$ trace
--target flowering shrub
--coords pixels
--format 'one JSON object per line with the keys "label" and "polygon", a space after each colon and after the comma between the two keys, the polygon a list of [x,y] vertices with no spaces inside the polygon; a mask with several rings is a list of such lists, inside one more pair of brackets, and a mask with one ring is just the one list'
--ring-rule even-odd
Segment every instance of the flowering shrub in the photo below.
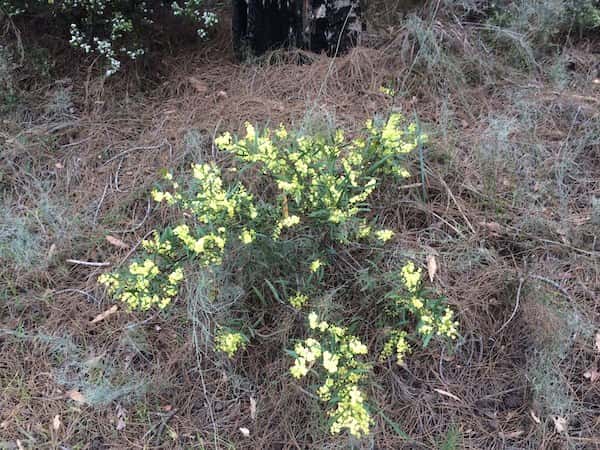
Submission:
{"label": "flowering shrub", "polygon": [[[305,134],[290,132],[283,127],[260,132],[247,123],[245,137],[237,138],[227,132],[216,139],[217,148],[234,156],[231,167],[224,171],[212,163],[192,164],[192,176],[182,182],[167,172],[163,188],[151,191],[153,199],[178,211],[179,222],[142,242],[144,250],[126,269],[102,275],[99,281],[106,286],[109,293],[134,309],[164,308],[175,299],[188,267],[203,267],[208,270],[225,265],[230,256],[238,262],[245,251],[252,255],[252,267],[240,268],[252,275],[261,264],[271,273],[281,268],[264,257],[266,249],[300,242],[303,236],[309,236],[308,245],[294,247],[294,257],[287,251],[286,260],[294,259],[295,268],[282,275],[284,288],[280,294],[266,278],[247,276],[246,291],[257,293],[266,285],[278,302],[285,300],[296,313],[308,309],[308,337],[296,342],[290,354],[295,359],[289,373],[296,379],[309,378],[317,381],[316,395],[327,405],[331,433],[336,434],[344,430],[357,437],[368,435],[372,422],[364,387],[370,376],[369,348],[349,328],[325,319],[323,313],[316,310],[313,302],[323,290],[327,277],[334,268],[331,256],[336,247],[363,245],[376,254],[394,237],[393,230],[378,228],[375,221],[367,219],[369,198],[385,179],[400,182],[409,176],[405,158],[427,138],[412,124],[407,124],[401,114],[393,114],[383,121],[369,120],[358,137],[348,141],[341,130],[331,134]],[[395,269],[391,281],[384,286],[380,333],[386,340],[378,352],[381,362],[394,355],[400,365],[413,344],[421,338],[425,346],[432,337],[457,338],[457,325],[452,312],[441,299],[434,299],[423,285],[420,269],[408,261],[402,268]],[[218,326],[214,347],[231,357],[245,348],[252,331]],[[264,187],[258,194],[245,185],[243,176],[250,168],[259,176],[252,179]],[[250,315],[257,302],[249,302],[247,308]]]}
{"label": "flowering shrub", "polygon": [[192,21],[197,26],[197,34],[202,38],[206,37],[209,29],[218,22],[216,14],[203,9],[203,0],[189,0],[169,2],[158,1],[94,0],[0,0],[0,9],[11,16],[24,15],[44,15],[57,22],[67,24],[70,35],[70,44],[86,53],[96,53],[104,58],[108,65],[106,76],[111,75],[118,71],[124,58],[134,60],[144,54],[145,50],[140,40],[144,29],[155,21],[162,9],[169,9],[173,15]]}
{"label": "flowering shrub", "polygon": [[294,378],[301,378],[306,376],[311,369],[316,370],[318,377],[323,382],[317,391],[319,398],[330,405],[329,415],[332,419],[330,430],[333,434],[339,433],[342,429],[346,429],[353,435],[357,437],[368,434],[371,418],[367,408],[365,396],[358,385],[365,376],[368,369],[367,365],[359,361],[356,356],[368,354],[368,348],[356,337],[349,334],[345,328],[328,323],[318,319],[316,312],[311,312],[308,317],[310,330],[317,339],[311,337],[297,343],[292,354],[296,361],[289,371]]}

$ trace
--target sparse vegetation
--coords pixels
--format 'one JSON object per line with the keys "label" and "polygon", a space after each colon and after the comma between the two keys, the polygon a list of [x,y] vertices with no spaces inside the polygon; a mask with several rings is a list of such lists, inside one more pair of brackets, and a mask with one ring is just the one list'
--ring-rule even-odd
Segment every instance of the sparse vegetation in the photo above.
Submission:
{"label": "sparse vegetation", "polygon": [[92,60],[73,63],[73,52],[54,26],[30,29],[31,15],[3,17],[0,60],[0,448],[179,448],[586,449],[598,447],[600,393],[598,303],[600,288],[600,67],[596,1],[490,1],[428,2],[410,8],[391,2],[369,4],[370,33],[363,46],[335,58],[282,49],[250,64],[234,64],[225,18],[213,31],[220,39],[162,48],[150,67],[124,68],[110,79]]}

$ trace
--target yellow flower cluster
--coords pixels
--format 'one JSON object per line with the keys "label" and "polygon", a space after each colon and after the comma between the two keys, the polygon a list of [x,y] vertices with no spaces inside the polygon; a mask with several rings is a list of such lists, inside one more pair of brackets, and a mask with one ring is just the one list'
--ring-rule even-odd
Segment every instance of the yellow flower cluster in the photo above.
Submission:
{"label": "yellow flower cluster", "polygon": [[173,233],[189,251],[193,252],[199,259],[202,265],[221,264],[222,256],[226,242],[226,231],[225,227],[219,227],[215,232],[206,234],[202,236],[198,237],[193,236],[188,225],[182,224],[173,229]]}
{"label": "yellow flower cluster", "polygon": [[182,267],[176,266],[169,271],[161,270],[157,264],[151,259],[145,259],[142,263],[134,262],[130,265],[128,271],[120,273],[109,273],[101,275],[98,280],[99,284],[104,284],[111,295],[128,305],[129,309],[139,309],[144,311],[156,306],[163,309],[171,303],[172,299],[176,296],[181,282],[184,278],[184,272]]}
{"label": "yellow flower cluster", "polygon": [[396,356],[397,364],[402,365],[403,364],[405,355],[409,353],[411,349],[407,341],[407,333],[404,331],[393,331],[390,337],[387,342],[386,342],[380,355],[380,361],[383,361],[389,358],[393,355]]}
{"label": "yellow flower cluster", "polygon": [[282,219],[276,224],[275,229],[272,235],[274,239],[279,239],[281,232],[284,228],[291,228],[300,223],[300,217],[296,215],[288,216]]}
{"label": "yellow flower cluster", "polygon": [[395,90],[389,87],[385,86],[381,86],[379,89],[379,92],[391,97],[395,96],[396,92]]}
{"label": "yellow flower cluster", "polygon": [[352,385],[339,391],[339,400],[334,411],[330,413],[335,418],[330,428],[331,434],[339,434],[343,429],[347,429],[352,436],[360,437],[369,433],[371,418],[365,404],[364,394],[360,391],[356,385]]}
{"label": "yellow flower cluster", "polygon": [[106,274],[100,277],[99,281],[108,286],[110,294],[128,304],[130,308],[146,310],[154,306],[165,308],[178,293],[179,284],[183,278],[183,269],[175,262],[189,257],[201,266],[220,265],[230,235],[236,233],[241,243],[249,244],[255,240],[256,232],[251,225],[258,214],[252,197],[240,183],[226,190],[221,177],[221,171],[213,164],[192,164],[193,178],[188,190],[183,190],[168,172],[164,178],[171,184],[172,192],[153,190],[151,195],[155,201],[180,206],[184,211],[185,217],[194,218],[194,228],[183,222],[172,229],[168,228],[160,235],[155,231],[150,238],[143,240],[142,245],[147,255],[143,263],[134,262],[124,271]]}
{"label": "yellow flower cluster", "polygon": [[411,261],[404,265],[401,271],[401,277],[405,288],[411,295],[407,298],[401,298],[400,302],[406,306],[413,314],[419,318],[419,323],[416,330],[423,336],[437,335],[447,337],[453,339],[458,336],[458,323],[454,319],[453,311],[448,307],[443,308],[435,302],[430,302],[421,294],[422,274],[422,269],[415,267],[414,263]]}
{"label": "yellow flower cluster", "polygon": [[213,163],[206,163],[202,164],[192,164],[192,183],[188,192],[182,191],[177,183],[173,182],[171,173],[166,175],[165,179],[171,182],[174,193],[152,190],[152,198],[158,202],[165,202],[169,204],[176,204],[182,207],[188,212],[194,215],[198,222],[210,226],[222,226],[235,220],[245,218],[252,220],[257,217],[257,211],[254,205],[252,197],[240,183],[228,190],[224,187],[220,169]]}
{"label": "yellow flower cluster", "polygon": [[289,299],[290,304],[295,308],[297,309],[301,309],[308,301],[308,296],[305,295],[300,293],[296,293],[294,296]]}
{"label": "yellow flower cluster", "polygon": [[[402,268],[400,278],[404,289],[409,295],[390,295],[395,300],[388,312],[394,317],[401,316],[408,312],[417,320],[416,333],[422,336],[425,346],[433,336],[438,336],[453,339],[458,338],[458,322],[454,320],[454,314],[450,308],[442,304],[440,300],[431,300],[426,297],[426,292],[422,287],[422,269],[416,267],[413,262],[409,261]],[[408,340],[409,334],[403,330],[393,330],[380,353],[380,360],[382,361],[392,356],[396,356],[398,365],[404,363],[404,358],[411,350]]]}
{"label": "yellow flower cluster", "polygon": [[[214,141],[218,148],[234,153],[241,162],[258,164],[264,173],[273,179],[287,208],[287,199],[294,210],[313,219],[332,224],[344,224],[364,209],[365,202],[377,186],[381,175],[388,174],[404,177],[410,176],[403,163],[407,154],[427,138],[419,133],[415,125],[406,125],[403,115],[394,113],[383,123],[368,122],[366,126],[366,136],[347,142],[341,129],[329,136],[317,135],[301,135],[288,132],[282,125],[274,132],[268,129],[260,133],[250,124],[246,122],[246,136],[235,140],[229,132],[220,136]],[[282,229],[296,224],[295,215],[288,216],[284,210],[283,218],[277,225],[274,235],[277,239]],[[384,242],[392,237],[390,230],[381,230],[376,237]],[[361,230],[364,238],[365,228]]]}
{"label": "yellow flower cluster", "polygon": [[242,333],[233,331],[224,331],[217,334],[215,338],[215,348],[219,351],[226,353],[230,358],[234,356],[237,351],[241,349],[244,349],[247,343],[247,338]]}
{"label": "yellow flower cluster", "polygon": [[375,233],[375,237],[382,242],[386,242],[392,238],[394,234],[392,230],[386,229],[382,229],[384,230],[377,230]]}
{"label": "yellow flower cluster", "polygon": [[147,252],[152,253],[167,257],[174,257],[174,250],[172,242],[169,240],[161,239],[161,238],[157,231],[153,231],[151,239],[144,239],[142,242],[142,246]]}
{"label": "yellow flower cluster", "polygon": [[248,245],[255,241],[256,235],[256,231],[251,229],[243,228],[241,234],[239,235],[239,239],[243,244]]}
{"label": "yellow flower cluster", "polygon": [[319,259],[315,259],[317,260],[313,260],[310,264],[310,271],[314,273],[318,271],[323,265],[322,261]]}
{"label": "yellow flower cluster", "polygon": [[422,277],[422,268],[416,268],[413,262],[410,261],[402,267],[401,272],[405,288],[412,293],[416,293],[420,286]]}
{"label": "yellow flower cluster", "polygon": [[308,317],[309,327],[317,338],[310,337],[296,344],[294,348],[295,361],[290,370],[291,375],[297,379],[306,376],[312,369],[322,381],[321,386],[317,390],[318,397],[324,402],[328,402],[330,406],[329,415],[333,418],[330,430],[334,435],[345,429],[356,438],[369,433],[371,418],[368,412],[364,395],[359,388],[359,384],[363,378],[366,366],[356,358],[369,352],[367,347],[356,337],[348,333],[346,329],[319,319],[315,312],[311,312]]}

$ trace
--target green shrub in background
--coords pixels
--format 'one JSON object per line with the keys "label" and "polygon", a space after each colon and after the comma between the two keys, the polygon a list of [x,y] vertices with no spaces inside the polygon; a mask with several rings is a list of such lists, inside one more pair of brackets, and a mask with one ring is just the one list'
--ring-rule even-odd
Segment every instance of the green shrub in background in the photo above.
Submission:
{"label": "green shrub in background", "polygon": [[534,46],[543,47],[561,37],[575,34],[580,35],[595,30],[600,30],[600,1],[596,0],[521,0],[508,2],[492,2],[491,8],[490,22],[494,25],[513,30],[526,36]]}
{"label": "green shrub in background", "polygon": [[[343,286],[358,284],[365,273],[339,272],[335,266],[335,255],[352,248],[359,252],[362,247],[370,266],[376,266],[394,232],[379,228],[370,216],[368,201],[374,191],[386,180],[399,184],[410,176],[405,158],[427,138],[414,124],[407,124],[400,114],[392,114],[384,121],[369,120],[360,136],[349,141],[340,129],[333,133],[292,133],[282,127],[260,132],[247,123],[245,138],[235,138],[227,132],[215,140],[217,146],[234,157],[231,166],[224,170],[211,163],[192,164],[192,176],[178,181],[170,172],[164,177],[169,187],[152,191],[153,199],[174,209],[181,221],[143,241],[144,252],[125,269],[102,275],[99,281],[107,287],[110,294],[134,309],[164,308],[174,301],[186,276],[201,267],[210,271],[226,265],[236,267],[229,277],[246,291],[244,305],[240,300],[227,323],[215,325],[214,347],[232,357],[247,346],[260,310],[270,292],[270,304],[294,316],[306,316],[308,337],[296,342],[289,354],[295,359],[289,373],[295,378],[310,378],[319,399],[327,405],[330,431],[335,434],[345,430],[357,437],[368,434],[372,420],[363,386],[370,373],[370,365],[394,357],[400,365],[415,342],[425,345],[435,336],[457,337],[457,324],[450,309],[423,286],[421,270],[411,261],[405,261],[384,276],[375,297],[361,294],[359,299]],[[378,357],[369,361],[369,349],[350,324],[362,306],[377,311]],[[333,301],[351,306],[335,317],[316,303],[332,285],[335,292]]]}
{"label": "green shrub in background", "polygon": [[166,9],[172,14],[192,21],[197,27],[197,33],[202,38],[206,37],[209,29],[218,22],[215,13],[204,10],[204,0],[189,0],[169,2],[152,0],[146,1],[103,0],[0,0],[0,11],[10,16],[23,16],[42,17],[64,26],[70,35],[70,44],[86,53],[95,53],[103,57],[107,63],[106,75],[109,76],[118,71],[124,59],[134,60],[144,54],[145,50],[143,37],[145,29],[155,21]]}

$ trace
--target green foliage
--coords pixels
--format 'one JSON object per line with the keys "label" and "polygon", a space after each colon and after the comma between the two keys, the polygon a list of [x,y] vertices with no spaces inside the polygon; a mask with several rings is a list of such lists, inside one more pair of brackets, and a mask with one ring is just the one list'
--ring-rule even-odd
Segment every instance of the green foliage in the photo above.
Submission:
{"label": "green foliage", "polygon": [[512,30],[525,35],[532,44],[537,47],[544,47],[556,40],[562,35],[568,35],[574,33],[584,33],[600,28],[600,2],[596,0],[522,0],[514,2],[500,2],[492,6],[490,20],[491,24]]}
{"label": "green foliage", "polygon": [[444,439],[439,446],[439,450],[456,450],[460,448],[461,440],[461,436],[459,431],[456,426],[452,426],[448,431]]}
{"label": "green foliage", "polygon": [[0,10],[10,16],[26,16],[45,17],[70,34],[70,44],[86,53],[95,53],[103,57],[108,65],[106,76],[111,75],[118,71],[123,60],[128,59],[134,60],[145,53],[144,42],[144,32],[167,10],[175,16],[182,17],[194,23],[197,28],[197,34],[202,38],[206,37],[208,31],[217,21],[217,16],[213,13],[204,10],[204,0],[189,0],[169,2],[163,1],[148,1],[134,2],[122,0],[36,0],[32,1],[18,0],[0,0]]}
{"label": "green foliage", "polygon": [[[295,360],[290,372],[294,378],[309,378],[318,382],[317,397],[327,405],[331,432],[335,434],[345,430],[358,437],[368,434],[372,422],[363,387],[370,375],[369,349],[349,327],[336,324],[315,302],[325,296],[326,286],[335,286],[336,294],[331,294],[333,303],[360,302],[343,292],[343,285],[355,283],[361,274],[336,274],[334,254],[361,246],[369,248],[374,262],[394,235],[392,230],[378,228],[374,220],[369,220],[369,198],[386,181],[400,182],[410,176],[406,157],[427,138],[412,124],[407,124],[401,114],[391,114],[386,120],[368,121],[360,134],[349,141],[342,131],[308,133],[290,132],[283,127],[260,132],[247,123],[245,137],[235,138],[228,132],[216,139],[216,146],[234,158],[230,167],[222,169],[211,163],[192,164],[192,177],[178,181],[170,172],[165,175],[165,187],[151,191],[153,199],[175,210],[180,221],[143,242],[144,251],[126,269],[102,275],[99,281],[107,286],[109,293],[134,309],[164,308],[177,297],[181,283],[198,267],[208,274],[231,267],[230,280],[246,292],[247,305],[237,304],[230,317],[222,316],[227,325],[217,324],[214,340],[216,350],[233,357],[255,337],[254,327],[262,321],[267,304],[293,316],[307,309],[309,336],[297,342],[290,353]],[[452,311],[423,288],[420,269],[408,261],[402,270],[395,268],[382,290],[383,305],[374,301],[373,308],[380,308],[381,328],[376,331],[388,340],[379,360],[392,356],[392,346],[400,364],[409,347],[408,343],[420,340],[426,345],[433,336],[456,338],[457,331]],[[222,286],[217,283],[203,290],[206,304],[219,297]],[[355,319],[350,315],[339,320]]]}

